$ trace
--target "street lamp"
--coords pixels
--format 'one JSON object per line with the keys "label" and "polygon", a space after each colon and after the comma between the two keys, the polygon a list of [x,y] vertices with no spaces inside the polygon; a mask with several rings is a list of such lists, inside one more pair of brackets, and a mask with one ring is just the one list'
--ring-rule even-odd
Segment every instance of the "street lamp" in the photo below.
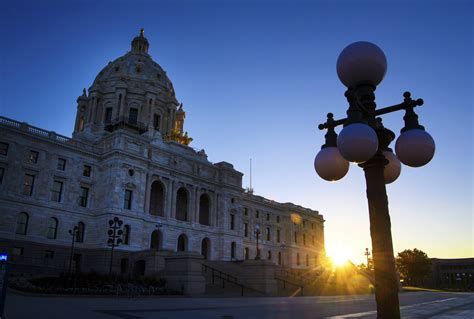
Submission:
{"label": "street lamp", "polygon": [[109,271],[109,276],[112,272],[113,256],[114,248],[122,243],[122,241],[121,237],[123,233],[121,227],[123,223],[118,217],[114,217],[114,218],[108,221],[109,225],[108,235],[109,237],[107,244],[112,247],[111,248],[110,262]]}
{"label": "street lamp", "polygon": [[255,227],[256,245],[256,255],[255,260],[259,260],[261,259],[260,255],[259,242],[259,236],[261,232],[260,229],[260,225],[258,224],[257,223]]}
{"label": "street lamp", "polygon": [[365,248],[365,251],[364,256],[365,254],[367,261],[367,265],[366,263],[367,267],[367,270],[369,270],[369,256],[372,254],[369,252],[369,248]]}
{"label": "street lamp", "polygon": [[79,229],[78,226],[74,226],[73,229],[68,230],[68,233],[71,235],[72,239],[71,245],[70,252],[69,266],[68,273],[71,273],[73,257],[74,255],[74,247],[77,234]]}
{"label": "street lamp", "polygon": [[[367,42],[355,42],[344,49],[339,56],[337,63],[337,72],[340,80],[348,88],[345,94],[349,105],[346,118],[335,120],[330,112],[327,116],[327,121],[319,126],[320,130],[327,129],[325,143],[315,159],[314,167],[319,176],[325,180],[334,181],[343,178],[348,170],[349,162],[357,163],[364,169],[366,181],[373,255],[377,308],[378,318],[400,318],[397,277],[395,268],[389,211],[385,184],[391,183],[398,178],[401,168],[400,162],[411,167],[419,167],[428,163],[433,157],[435,150],[435,144],[432,138],[418,122],[418,117],[414,111],[415,107],[423,105],[423,99],[412,100],[409,92],[404,92],[404,102],[376,110],[375,95],[375,88],[382,80],[386,72],[387,63],[384,52],[374,44]],[[388,146],[395,139],[395,134],[384,127],[380,115],[405,110],[404,125],[395,146],[396,156]],[[343,128],[338,137],[334,129],[343,124]]]}

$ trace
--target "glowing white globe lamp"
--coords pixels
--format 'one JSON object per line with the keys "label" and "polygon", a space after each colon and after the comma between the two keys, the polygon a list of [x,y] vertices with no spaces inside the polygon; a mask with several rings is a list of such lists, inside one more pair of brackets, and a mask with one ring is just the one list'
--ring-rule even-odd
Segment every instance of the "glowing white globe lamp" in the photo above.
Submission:
{"label": "glowing white globe lamp", "polygon": [[334,146],[329,147],[325,147],[320,150],[316,156],[314,162],[314,166],[317,173],[322,179],[329,181],[336,181],[344,177],[347,173],[349,169],[349,163],[340,153],[338,148]]}
{"label": "glowing white globe lamp", "polygon": [[420,167],[430,162],[434,155],[435,151],[435,143],[432,137],[423,129],[410,129],[402,132],[398,138],[395,145],[395,149],[398,159],[404,164],[411,167]]}
{"label": "glowing white globe lamp", "polygon": [[389,184],[393,182],[400,176],[401,170],[401,163],[400,161],[394,153],[390,150],[391,151],[385,150],[387,151],[383,151],[383,154],[388,161],[389,162],[384,168],[384,176],[385,184]]}
{"label": "glowing white globe lamp", "polygon": [[358,163],[362,163],[373,157],[377,151],[378,147],[378,139],[374,129],[367,125],[362,123],[353,123],[343,128],[337,139],[337,146],[342,156],[350,162]]}

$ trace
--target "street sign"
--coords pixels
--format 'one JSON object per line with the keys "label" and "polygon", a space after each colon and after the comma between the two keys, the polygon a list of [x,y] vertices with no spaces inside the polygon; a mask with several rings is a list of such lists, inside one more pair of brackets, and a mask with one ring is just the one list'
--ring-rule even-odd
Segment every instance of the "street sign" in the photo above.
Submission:
{"label": "street sign", "polygon": [[3,313],[4,313],[5,301],[6,294],[8,282],[8,268],[7,270],[8,263],[7,265],[8,259],[8,254],[4,253],[0,253],[0,319],[4,318]]}

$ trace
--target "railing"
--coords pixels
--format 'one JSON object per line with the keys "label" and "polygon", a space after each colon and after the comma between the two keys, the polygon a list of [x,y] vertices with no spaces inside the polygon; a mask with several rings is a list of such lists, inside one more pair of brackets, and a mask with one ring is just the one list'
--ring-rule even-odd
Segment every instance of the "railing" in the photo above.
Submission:
{"label": "railing", "polygon": [[203,273],[207,274],[210,273],[211,275],[211,280],[212,284],[215,284],[216,279],[220,279],[222,282],[222,288],[225,288],[225,284],[226,282],[234,285],[239,287],[241,291],[241,296],[244,296],[244,291],[245,289],[260,293],[260,294],[264,294],[264,293],[256,289],[249,287],[246,286],[239,282],[239,280],[234,276],[228,274],[209,266],[205,264],[202,264],[202,269]]}
{"label": "railing", "polygon": [[124,128],[129,128],[135,130],[136,130],[141,134],[142,134],[148,131],[148,126],[144,123],[136,121],[137,120],[130,119],[127,117],[120,117],[110,121],[110,122],[105,124],[105,130],[111,132],[117,129]]}
{"label": "railing", "polygon": [[283,290],[284,288],[285,290],[287,285],[293,286],[298,288],[295,293],[294,295],[296,295],[298,292],[299,289],[300,296],[303,296],[304,285],[298,284],[291,281],[289,281],[283,278],[275,276],[275,280],[282,282],[283,286]]}

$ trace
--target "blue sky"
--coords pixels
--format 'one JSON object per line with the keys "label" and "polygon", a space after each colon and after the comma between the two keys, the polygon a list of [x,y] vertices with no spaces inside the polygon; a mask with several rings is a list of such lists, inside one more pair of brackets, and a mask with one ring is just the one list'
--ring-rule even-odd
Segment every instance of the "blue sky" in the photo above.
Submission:
{"label": "blue sky", "polygon": [[[411,91],[414,98],[423,98],[426,104],[418,110],[420,121],[432,135],[437,145],[435,157],[427,166],[416,169],[403,167],[400,179],[387,187],[392,223],[395,252],[416,247],[425,251],[432,257],[473,257],[473,112],[473,5],[468,1],[289,1],[19,1],[4,3],[0,15],[1,36],[0,67],[0,114],[66,135],[72,133],[77,98],[106,64],[128,51],[131,40],[144,26],[152,57],[166,70],[187,113],[185,128],[194,139],[193,147],[205,148],[211,162],[228,161],[245,174],[244,186],[248,185],[248,160],[253,159],[253,185],[256,193],[283,202],[290,201],[319,210],[326,218],[327,251],[344,250],[354,261],[362,261],[365,247],[370,247],[369,224],[363,172],[356,166],[352,166],[347,176],[337,183],[327,183],[317,177],[313,168],[313,159],[323,141],[323,133],[315,128],[330,110],[338,118],[345,114],[344,88],[337,78],[335,65],[338,54],[349,43],[361,40],[374,42],[384,50],[389,63],[386,77],[376,90],[378,106],[400,103],[405,90]],[[386,116],[383,123],[398,134],[401,127],[403,112]]]}

